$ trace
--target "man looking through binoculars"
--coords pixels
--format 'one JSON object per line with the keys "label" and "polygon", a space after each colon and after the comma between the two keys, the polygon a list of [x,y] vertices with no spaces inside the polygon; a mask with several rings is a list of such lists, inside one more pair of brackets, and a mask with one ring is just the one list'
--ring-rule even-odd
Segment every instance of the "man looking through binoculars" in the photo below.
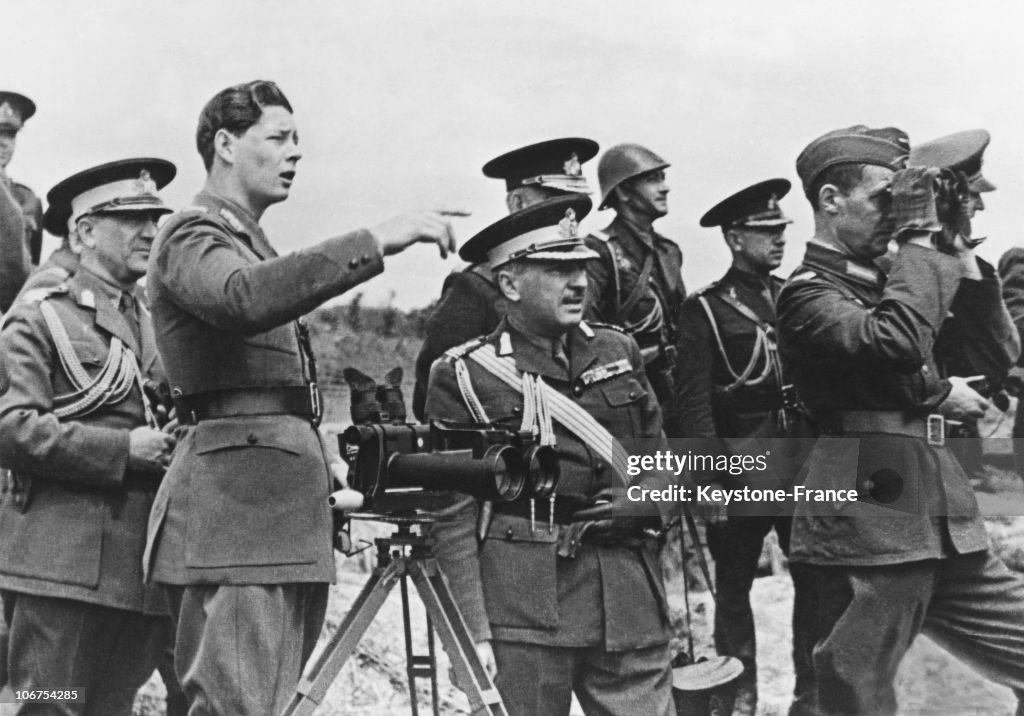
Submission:
{"label": "man looking through binoculars", "polygon": [[494,424],[535,433],[542,444],[554,445],[561,470],[556,495],[548,500],[495,503],[492,512],[479,501],[470,502],[452,521],[435,524],[436,553],[485,665],[492,673],[510,714],[568,714],[573,691],[587,713],[671,713],[668,613],[657,555],[657,543],[644,528],[660,525],[656,517],[620,517],[627,479],[610,447],[616,439],[661,438],[661,414],[635,341],[620,330],[582,322],[587,290],[586,261],[596,256],[577,235],[576,223],[591,207],[586,196],[566,196],[545,201],[498,221],[467,242],[460,254],[466,261],[490,263],[507,304],[507,315],[491,335],[454,348],[433,364],[425,412],[432,419]]}

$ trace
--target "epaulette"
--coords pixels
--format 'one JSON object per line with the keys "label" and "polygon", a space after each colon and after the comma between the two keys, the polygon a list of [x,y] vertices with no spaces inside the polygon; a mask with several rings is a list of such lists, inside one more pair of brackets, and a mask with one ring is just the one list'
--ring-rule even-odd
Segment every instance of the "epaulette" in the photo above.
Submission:
{"label": "epaulette", "polygon": [[61,295],[69,293],[69,288],[65,283],[61,283],[55,286],[42,287],[30,289],[23,294],[19,302],[28,303],[39,303],[48,298],[54,295]]}
{"label": "epaulette", "polygon": [[452,360],[462,358],[485,344],[487,336],[480,336],[445,351],[444,356]]}
{"label": "epaulette", "polygon": [[698,296],[702,295],[709,292],[713,290],[719,286],[721,282],[719,279],[718,281],[714,281],[698,289],[692,293],[687,296],[687,298]]}
{"label": "epaulette", "polygon": [[797,274],[792,275],[788,281],[793,282],[807,280],[814,278],[818,275],[813,271],[805,271]]}

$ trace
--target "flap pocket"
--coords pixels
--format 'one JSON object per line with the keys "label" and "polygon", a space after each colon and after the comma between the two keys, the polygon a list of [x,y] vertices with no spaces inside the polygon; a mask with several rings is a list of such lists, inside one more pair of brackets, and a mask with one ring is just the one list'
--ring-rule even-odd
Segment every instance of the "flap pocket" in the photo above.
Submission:
{"label": "flap pocket", "polygon": [[635,402],[645,397],[648,393],[634,377],[628,377],[627,378],[610,382],[602,387],[602,391],[608,404],[613,407],[617,407]]}
{"label": "flap pocket", "polygon": [[[280,450],[296,455],[300,454],[298,447],[301,441],[292,428],[292,420],[282,419],[277,416],[248,416],[244,418],[231,418],[202,421],[195,427],[195,454],[200,455],[224,449],[237,448],[271,448]],[[302,425],[308,432],[308,424]]]}
{"label": "flap pocket", "polygon": [[487,540],[497,539],[508,542],[539,543],[554,543],[558,541],[559,530],[557,526],[549,531],[546,520],[536,520],[531,531],[531,521],[524,517],[502,514],[495,514],[487,533]]}

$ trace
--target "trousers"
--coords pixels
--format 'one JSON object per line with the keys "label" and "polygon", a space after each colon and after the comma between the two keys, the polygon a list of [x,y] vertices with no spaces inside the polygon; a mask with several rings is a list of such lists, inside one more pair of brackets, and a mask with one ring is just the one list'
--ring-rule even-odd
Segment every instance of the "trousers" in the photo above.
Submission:
{"label": "trousers", "polygon": [[671,671],[668,645],[662,645],[620,652],[608,652],[602,647],[552,647],[518,642],[492,641],[497,668],[496,684],[510,716],[568,716],[574,691],[587,716],[631,716],[637,714],[648,716],[668,716],[674,712],[671,690]]}
{"label": "trousers", "polygon": [[54,689],[79,691],[79,699],[49,703],[25,703],[18,712],[20,716],[130,716],[135,695],[152,674],[171,635],[171,624],[168,618],[71,600],[3,591],[4,617],[9,627],[9,683],[13,690]]}
{"label": "trousers", "polygon": [[290,700],[301,677],[303,666],[314,649],[326,615],[328,585],[320,583],[273,585],[164,585],[175,624],[175,670],[188,703],[188,716],[263,716],[280,713]]}
{"label": "trousers", "polygon": [[916,636],[922,632],[987,678],[1020,692],[1024,687],[1024,582],[988,551],[901,564],[863,567],[791,564],[797,593],[801,593],[810,612],[807,627],[813,634],[812,654],[817,687],[813,714],[895,714],[898,706],[893,682],[902,659]]}

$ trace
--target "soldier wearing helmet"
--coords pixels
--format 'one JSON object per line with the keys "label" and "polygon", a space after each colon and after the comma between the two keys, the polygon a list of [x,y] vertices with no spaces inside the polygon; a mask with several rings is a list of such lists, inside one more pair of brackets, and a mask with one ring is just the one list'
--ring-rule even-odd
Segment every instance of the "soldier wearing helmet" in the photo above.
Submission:
{"label": "soldier wearing helmet", "polygon": [[679,307],[686,294],[681,275],[682,252],[675,242],[660,235],[653,229],[653,222],[668,214],[665,170],[670,164],[653,152],[637,144],[619,144],[606,151],[597,165],[602,200],[599,209],[613,208],[617,216],[604,231],[593,232],[585,241],[600,256],[588,264],[589,294],[588,319],[622,326],[640,344],[648,378],[660,403],[668,400],[672,393],[671,375]]}

